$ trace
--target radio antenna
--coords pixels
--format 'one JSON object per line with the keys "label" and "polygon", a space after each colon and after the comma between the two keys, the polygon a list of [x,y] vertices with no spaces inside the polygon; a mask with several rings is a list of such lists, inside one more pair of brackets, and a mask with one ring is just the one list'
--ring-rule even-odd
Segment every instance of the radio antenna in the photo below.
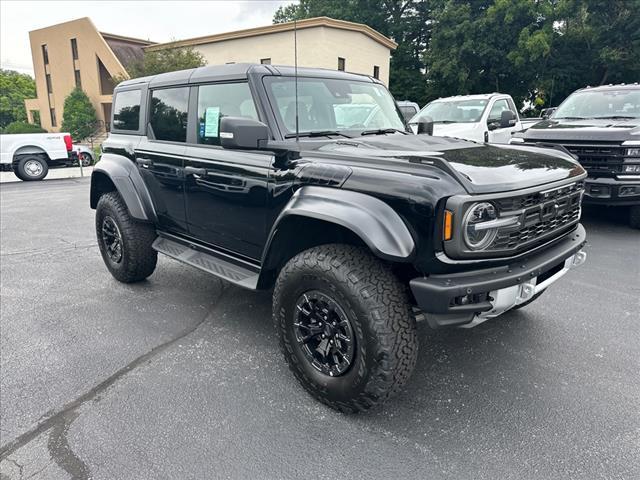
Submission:
{"label": "radio antenna", "polygon": [[298,103],[298,82],[297,59],[297,21],[294,17],[294,64],[295,98],[295,124],[296,142],[299,142],[299,126]]}

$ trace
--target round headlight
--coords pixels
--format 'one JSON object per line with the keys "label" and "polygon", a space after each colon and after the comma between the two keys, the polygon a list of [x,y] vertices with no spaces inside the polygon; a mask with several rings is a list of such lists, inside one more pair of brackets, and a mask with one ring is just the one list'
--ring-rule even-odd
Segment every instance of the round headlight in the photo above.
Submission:
{"label": "round headlight", "polygon": [[473,250],[480,250],[489,246],[495,239],[497,232],[497,228],[486,228],[483,223],[494,220],[498,218],[495,207],[490,203],[486,202],[482,202],[473,205],[465,215],[463,223],[464,240],[468,247]]}

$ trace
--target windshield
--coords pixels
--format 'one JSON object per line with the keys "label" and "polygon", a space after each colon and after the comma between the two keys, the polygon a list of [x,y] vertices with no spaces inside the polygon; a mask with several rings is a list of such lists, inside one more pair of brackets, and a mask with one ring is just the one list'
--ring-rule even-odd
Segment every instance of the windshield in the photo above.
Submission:
{"label": "windshield", "polygon": [[430,117],[434,123],[474,123],[480,121],[483,112],[488,102],[486,99],[460,99],[458,100],[448,99],[434,101],[425,106],[422,110],[411,119],[409,123],[417,123],[421,118]]}
{"label": "windshield", "polygon": [[571,94],[558,108],[551,117],[555,119],[562,118],[590,119],[599,118],[640,118],[640,89],[622,89],[618,90],[592,91],[582,91]]}
{"label": "windshield", "polygon": [[[298,77],[298,115],[299,129],[300,133],[326,132],[377,130],[394,129],[404,131],[405,127],[396,108],[394,100],[386,88],[378,84],[351,80]],[[274,77],[265,77],[264,81],[280,123],[285,129],[285,135],[294,133],[296,128],[295,78],[291,77]]]}

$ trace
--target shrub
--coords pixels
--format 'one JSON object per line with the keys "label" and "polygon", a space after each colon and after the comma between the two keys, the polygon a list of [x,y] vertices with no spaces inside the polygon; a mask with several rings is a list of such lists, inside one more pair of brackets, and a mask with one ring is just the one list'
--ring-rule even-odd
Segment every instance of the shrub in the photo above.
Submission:
{"label": "shrub", "polygon": [[95,136],[98,129],[98,122],[95,109],[88,97],[80,88],[76,88],[65,98],[62,126],[62,131],[70,133],[74,141],[78,141]]}
{"label": "shrub", "polygon": [[5,127],[2,131],[2,133],[7,134],[16,134],[39,133],[46,133],[48,131],[35,124],[31,124],[23,121],[17,121],[11,123]]}

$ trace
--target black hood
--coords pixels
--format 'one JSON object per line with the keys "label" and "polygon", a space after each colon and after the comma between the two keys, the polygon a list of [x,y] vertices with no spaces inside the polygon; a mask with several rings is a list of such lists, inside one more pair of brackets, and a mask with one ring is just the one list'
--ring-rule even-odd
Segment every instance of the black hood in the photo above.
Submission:
{"label": "black hood", "polygon": [[341,163],[351,163],[363,166],[371,165],[376,168],[387,168],[394,171],[410,171],[418,175],[427,165],[430,170],[435,167],[448,172],[456,178],[469,193],[488,193],[513,190],[545,184],[583,175],[585,171],[571,156],[558,150],[521,146],[481,144],[452,138],[416,135],[389,134],[323,142],[305,141],[300,142],[301,149],[315,156],[339,158]]}
{"label": "black hood", "polygon": [[525,140],[545,140],[556,141],[561,140],[622,142],[627,140],[640,138],[640,119],[586,119],[582,120],[568,119],[549,119],[536,123],[523,133]]}

